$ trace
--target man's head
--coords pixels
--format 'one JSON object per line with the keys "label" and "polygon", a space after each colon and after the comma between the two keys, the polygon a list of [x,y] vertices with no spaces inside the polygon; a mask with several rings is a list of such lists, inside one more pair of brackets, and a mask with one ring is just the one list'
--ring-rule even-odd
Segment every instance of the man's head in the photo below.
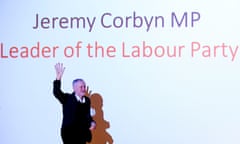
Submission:
{"label": "man's head", "polygon": [[84,80],[82,79],[75,79],[74,81],[73,79],[72,86],[73,84],[73,89],[76,95],[81,96],[85,95],[86,90],[86,86]]}

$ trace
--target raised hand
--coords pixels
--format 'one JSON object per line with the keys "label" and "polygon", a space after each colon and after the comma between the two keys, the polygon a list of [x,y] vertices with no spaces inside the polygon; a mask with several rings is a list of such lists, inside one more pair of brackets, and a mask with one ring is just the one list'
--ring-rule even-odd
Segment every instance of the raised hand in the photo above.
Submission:
{"label": "raised hand", "polygon": [[65,66],[64,68],[62,63],[58,63],[56,64],[55,64],[56,78],[57,80],[61,80],[62,77],[65,69]]}

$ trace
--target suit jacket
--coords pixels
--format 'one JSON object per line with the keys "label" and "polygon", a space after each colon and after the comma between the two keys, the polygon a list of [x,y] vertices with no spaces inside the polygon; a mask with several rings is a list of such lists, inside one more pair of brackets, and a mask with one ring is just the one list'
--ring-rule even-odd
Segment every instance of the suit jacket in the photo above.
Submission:
{"label": "suit jacket", "polygon": [[75,96],[75,93],[70,93],[72,94],[62,92],[61,87],[61,81],[59,80],[55,80],[53,84],[53,93],[55,97],[59,100],[62,105],[63,110],[63,114],[62,129],[74,129],[74,132],[76,132],[85,136],[86,141],[91,141],[91,133],[89,129],[93,120],[90,114],[90,100],[88,97],[84,96],[85,98],[85,103],[82,103],[78,102]]}

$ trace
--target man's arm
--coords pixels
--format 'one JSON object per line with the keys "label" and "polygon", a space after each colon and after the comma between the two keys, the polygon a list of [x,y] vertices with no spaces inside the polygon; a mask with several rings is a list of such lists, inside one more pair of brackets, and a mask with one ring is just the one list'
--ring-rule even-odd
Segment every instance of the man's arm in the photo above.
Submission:
{"label": "man's arm", "polygon": [[56,98],[62,103],[64,103],[65,99],[66,99],[66,95],[62,92],[61,87],[61,79],[63,75],[65,68],[62,63],[57,63],[55,66],[56,75],[56,79],[53,83],[53,93]]}
{"label": "man's arm", "polygon": [[90,98],[87,97],[88,101],[87,99],[89,105],[88,110],[89,110],[89,114],[88,117],[89,115],[90,125],[89,130],[91,130],[91,131],[95,129],[96,127],[96,123],[93,119],[91,115],[91,103]]}

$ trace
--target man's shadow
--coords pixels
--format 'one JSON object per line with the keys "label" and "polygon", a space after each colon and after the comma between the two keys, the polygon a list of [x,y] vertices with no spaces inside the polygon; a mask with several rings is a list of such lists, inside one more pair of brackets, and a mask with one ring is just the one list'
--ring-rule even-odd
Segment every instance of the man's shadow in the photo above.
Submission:
{"label": "man's shadow", "polygon": [[104,120],[104,114],[102,109],[103,105],[103,100],[101,95],[97,93],[95,93],[90,96],[91,102],[91,106],[95,111],[95,115],[93,115],[93,119],[94,119],[97,125],[95,130],[92,131],[92,140],[90,144],[113,144],[113,140],[111,136],[106,130],[106,129],[110,128],[110,123],[108,121]]}

